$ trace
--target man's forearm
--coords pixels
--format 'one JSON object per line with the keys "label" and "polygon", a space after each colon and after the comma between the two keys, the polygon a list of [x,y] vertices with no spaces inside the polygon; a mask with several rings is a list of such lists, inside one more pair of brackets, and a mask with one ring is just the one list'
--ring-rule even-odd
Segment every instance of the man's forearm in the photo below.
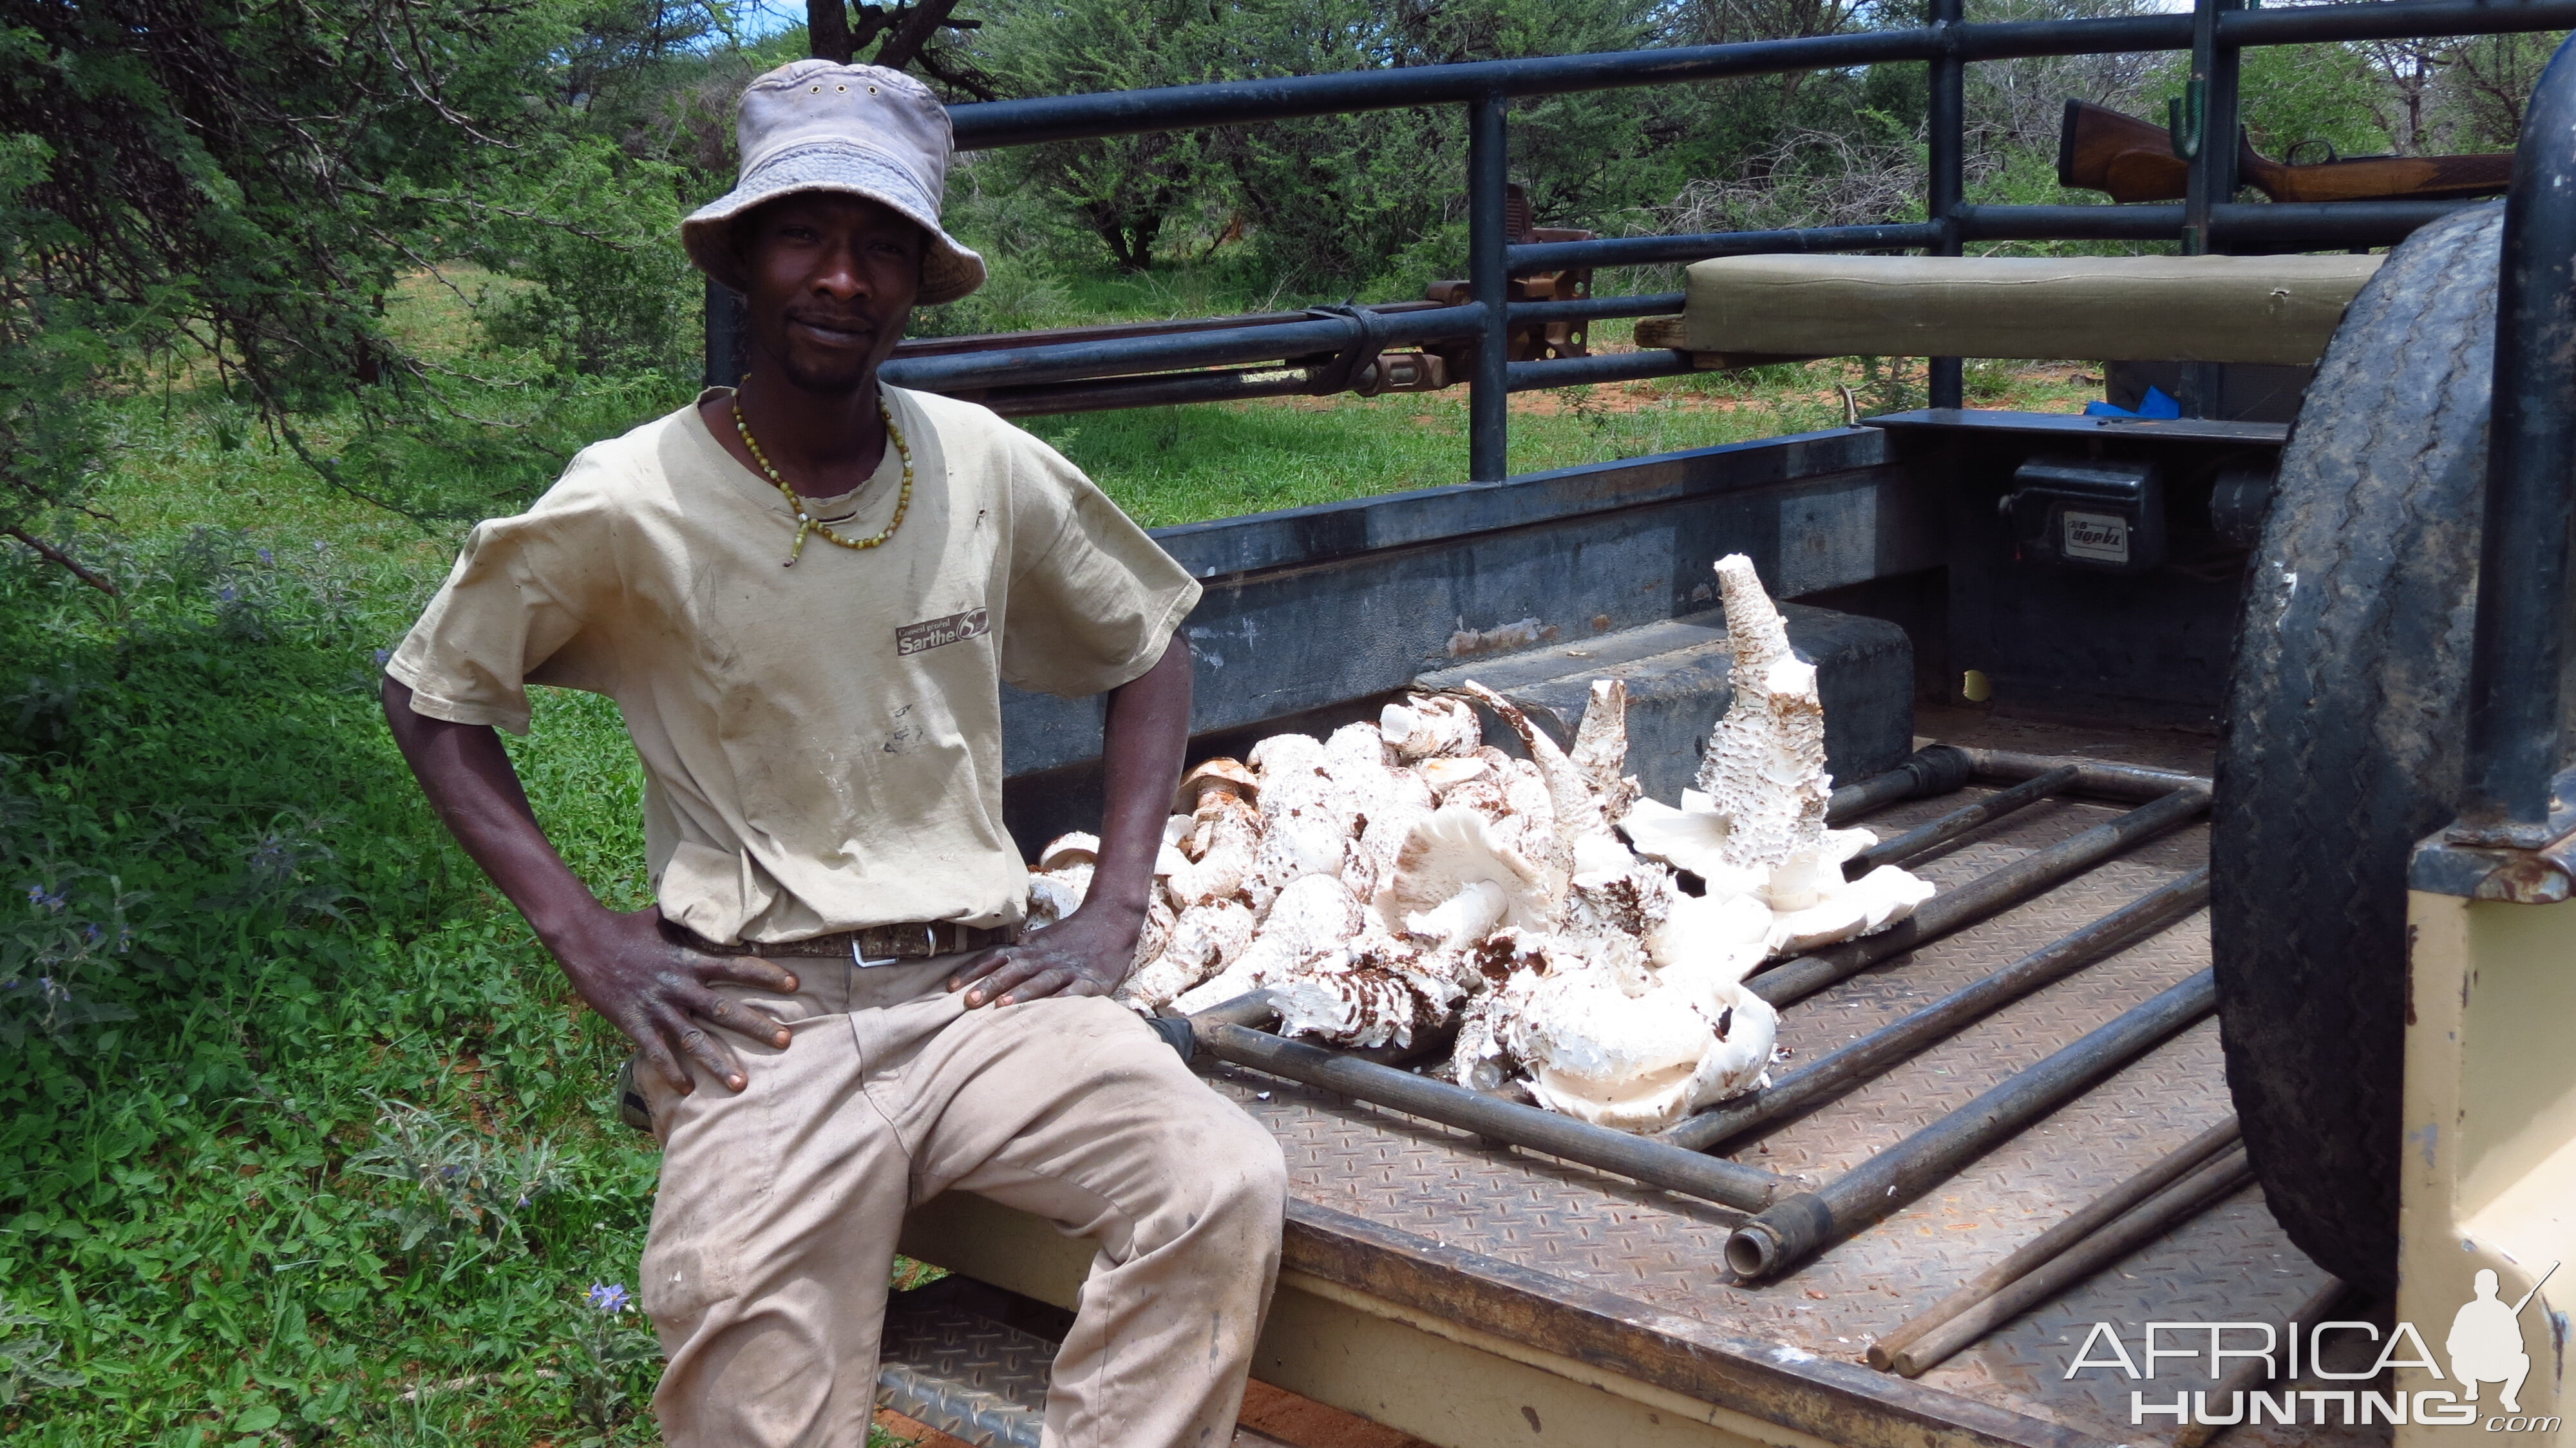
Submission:
{"label": "man's forearm", "polygon": [[1176,633],[1156,666],[1110,694],[1103,744],[1104,803],[1099,860],[1092,881],[1090,901],[1144,914],[1152,885],[1152,872],[1186,752],[1191,704],[1191,657],[1187,642]]}
{"label": "man's forearm", "polygon": [[389,729],[436,813],[467,853],[550,945],[601,909],[588,889],[564,862],[538,824],[519,779],[496,732],[488,726],[466,725],[422,715],[411,708],[411,689],[387,675],[382,692]]}

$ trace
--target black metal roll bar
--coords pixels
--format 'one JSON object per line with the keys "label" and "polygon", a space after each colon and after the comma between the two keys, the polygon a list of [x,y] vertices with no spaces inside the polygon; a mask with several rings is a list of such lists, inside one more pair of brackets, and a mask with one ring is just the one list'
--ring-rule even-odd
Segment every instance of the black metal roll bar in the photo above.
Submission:
{"label": "black metal roll bar", "polygon": [[[974,149],[1437,104],[1463,106],[1468,130],[1470,299],[1462,306],[1411,310],[1386,322],[1389,341],[1471,341],[1469,482],[1504,478],[1509,391],[1688,372],[1683,353],[1511,363],[1511,330],[1548,321],[1645,314],[1668,297],[1509,303],[1509,275],[1537,269],[1661,264],[1738,254],[1910,250],[1957,256],[1966,242],[1998,240],[2179,240],[2188,254],[2232,244],[2374,245],[2391,243],[2461,203],[2390,201],[2314,204],[2233,203],[2237,128],[2236,59],[2242,47],[2432,35],[2507,33],[2576,27],[2576,0],[2398,0],[2260,11],[2239,0],[2199,0],[2192,13],[2059,21],[1966,23],[1959,0],[1934,0],[1930,23],[1921,27],[1769,41],[1234,81],[1157,89],[969,104],[950,108],[959,146]],[[1506,244],[1507,102],[1522,97],[1905,62],[1930,66],[1928,216],[1923,222],[1781,231]],[[2181,205],[1973,206],[1964,201],[1964,73],[1968,63],[2033,56],[2190,50],[2188,114],[2204,144],[2191,148],[2189,194]],[[1258,319],[1244,326],[1041,343],[1000,351],[895,356],[884,375],[903,386],[982,394],[1017,414],[1304,391],[1310,377],[1209,374],[1192,370],[1332,354],[1344,324]],[[1932,359],[1931,405],[1960,405],[1959,360]],[[2187,368],[2181,401],[2192,416],[2215,394],[2215,371]],[[729,380],[730,341],[711,313],[710,380]]]}
{"label": "black metal roll bar", "polygon": [[[2561,708],[2570,629],[2571,527],[2576,527],[2576,38],[2556,53],[2535,89],[2521,132],[2502,234],[2488,470],[2467,713],[2465,785],[2460,821],[2449,833],[2455,843],[2545,852],[2576,829],[2576,775],[2562,776]],[[2576,854],[2561,844],[2550,863],[2562,882],[2576,872]]]}

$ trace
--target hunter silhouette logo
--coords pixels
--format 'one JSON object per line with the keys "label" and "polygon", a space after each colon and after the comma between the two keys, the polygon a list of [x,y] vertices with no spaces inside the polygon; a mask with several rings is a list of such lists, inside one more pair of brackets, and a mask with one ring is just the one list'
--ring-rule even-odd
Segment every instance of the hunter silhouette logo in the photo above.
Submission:
{"label": "hunter silhouette logo", "polygon": [[2507,1413],[2520,1413],[2518,1394],[2530,1370],[2530,1358],[2524,1350],[2520,1314],[2557,1268],[2554,1264],[2535,1286],[2509,1307],[2499,1300],[2497,1272],[2481,1268],[2475,1276],[2474,1298],[2457,1311],[2445,1344],[2456,1377],[2462,1384],[2466,1402],[2478,1403],[2481,1383],[2501,1383],[2500,1403]]}

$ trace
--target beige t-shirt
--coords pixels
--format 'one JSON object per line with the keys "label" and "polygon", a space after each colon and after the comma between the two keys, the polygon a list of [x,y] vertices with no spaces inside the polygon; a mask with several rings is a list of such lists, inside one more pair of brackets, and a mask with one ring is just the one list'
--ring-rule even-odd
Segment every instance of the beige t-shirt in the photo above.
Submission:
{"label": "beige t-shirt", "polygon": [[[851,551],[814,536],[787,569],[794,517],[777,489],[724,452],[693,405],[583,451],[527,513],[477,525],[447,581],[386,666],[428,716],[526,732],[528,683],[578,688],[615,699],[645,768],[648,861],[663,914],[712,941],[778,942],[877,924],[941,920],[985,927],[1016,923],[1025,910],[1026,870],[1003,825],[999,682],[1072,697],[1104,692],[1144,673],[1201,594],[1197,583],[1065,458],[979,405],[887,387],[883,394],[914,459],[915,492],[903,526],[881,547]],[[890,444],[884,466],[854,494],[844,537],[873,537],[894,515],[901,466]]]}

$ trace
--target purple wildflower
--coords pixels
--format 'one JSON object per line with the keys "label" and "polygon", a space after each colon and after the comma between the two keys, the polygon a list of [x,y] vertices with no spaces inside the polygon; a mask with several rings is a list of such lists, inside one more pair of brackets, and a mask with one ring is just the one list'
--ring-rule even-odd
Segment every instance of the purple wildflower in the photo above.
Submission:
{"label": "purple wildflower", "polygon": [[259,562],[264,565],[269,565],[273,563],[273,556],[270,549],[264,547],[256,550],[256,556]]}
{"label": "purple wildflower", "polygon": [[630,1303],[627,1289],[621,1284],[594,1283],[586,1295],[591,1306],[604,1313],[616,1313],[624,1311]]}

